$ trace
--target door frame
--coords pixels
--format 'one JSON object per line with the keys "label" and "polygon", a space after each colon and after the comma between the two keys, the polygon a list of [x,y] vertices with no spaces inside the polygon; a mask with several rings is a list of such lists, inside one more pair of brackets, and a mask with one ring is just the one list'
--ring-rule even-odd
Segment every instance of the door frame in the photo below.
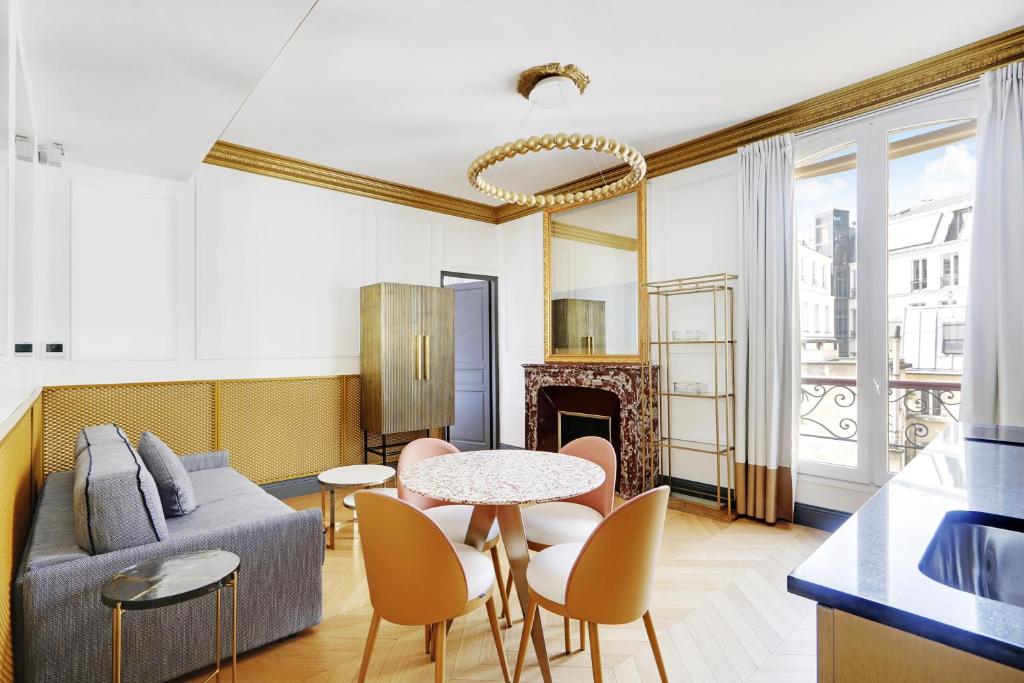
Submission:
{"label": "door frame", "polygon": [[[499,328],[498,293],[498,276],[441,270],[439,279],[440,285],[444,288],[445,277],[463,278],[488,282],[490,312],[489,319],[490,331],[491,383],[491,403],[489,407],[491,414],[491,430],[490,441],[494,449],[500,448],[500,395],[499,391],[500,377],[498,333]],[[445,428],[446,440],[450,440],[450,426]]]}

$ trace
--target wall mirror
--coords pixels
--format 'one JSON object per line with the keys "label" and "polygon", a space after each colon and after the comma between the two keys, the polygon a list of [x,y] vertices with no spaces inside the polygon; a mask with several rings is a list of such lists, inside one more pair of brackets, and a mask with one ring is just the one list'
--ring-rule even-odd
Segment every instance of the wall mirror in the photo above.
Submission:
{"label": "wall mirror", "polygon": [[545,362],[639,362],[644,351],[641,333],[646,311],[642,303],[642,285],[646,273],[645,210],[645,183],[634,191],[582,206],[546,211],[544,218],[545,306]]}

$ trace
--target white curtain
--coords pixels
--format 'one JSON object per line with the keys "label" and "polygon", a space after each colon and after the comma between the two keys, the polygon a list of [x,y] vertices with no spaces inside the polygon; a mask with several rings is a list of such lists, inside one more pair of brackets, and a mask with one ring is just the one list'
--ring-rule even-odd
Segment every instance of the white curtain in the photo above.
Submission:
{"label": "white curtain", "polygon": [[774,522],[778,518],[792,520],[799,391],[798,323],[795,261],[796,253],[793,198],[794,170],[792,135],[782,135],[739,148],[740,234],[742,255],[740,289],[744,315],[741,322],[739,361],[744,370],[738,391],[738,401],[746,417],[737,454],[736,484],[738,513]]}
{"label": "white curtain", "polygon": [[972,231],[961,417],[962,421],[1024,426],[1024,63],[1018,62],[984,74],[981,79],[981,97],[978,127],[975,207]]}

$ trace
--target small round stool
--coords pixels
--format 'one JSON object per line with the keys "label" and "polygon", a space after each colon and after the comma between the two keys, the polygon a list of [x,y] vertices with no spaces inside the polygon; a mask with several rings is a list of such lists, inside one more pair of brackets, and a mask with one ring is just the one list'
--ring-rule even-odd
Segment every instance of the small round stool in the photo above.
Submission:
{"label": "small round stool", "polygon": [[[329,515],[328,538],[327,547],[333,550],[335,546],[336,488],[363,488],[382,485],[395,477],[395,468],[383,465],[363,464],[337,467],[321,473],[318,478],[321,488],[321,501],[322,509],[325,518]],[[350,509],[355,509],[354,493],[344,498],[343,504]],[[330,507],[328,514],[327,507],[327,497],[329,491]],[[350,506],[349,497],[353,498]]]}

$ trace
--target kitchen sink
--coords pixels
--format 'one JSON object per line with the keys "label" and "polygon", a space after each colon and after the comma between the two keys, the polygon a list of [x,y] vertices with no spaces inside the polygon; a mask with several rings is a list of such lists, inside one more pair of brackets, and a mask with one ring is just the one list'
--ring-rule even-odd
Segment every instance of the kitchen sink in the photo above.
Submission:
{"label": "kitchen sink", "polygon": [[953,511],[945,515],[919,563],[919,569],[930,578],[958,590],[1024,608],[1024,520],[981,512]]}

